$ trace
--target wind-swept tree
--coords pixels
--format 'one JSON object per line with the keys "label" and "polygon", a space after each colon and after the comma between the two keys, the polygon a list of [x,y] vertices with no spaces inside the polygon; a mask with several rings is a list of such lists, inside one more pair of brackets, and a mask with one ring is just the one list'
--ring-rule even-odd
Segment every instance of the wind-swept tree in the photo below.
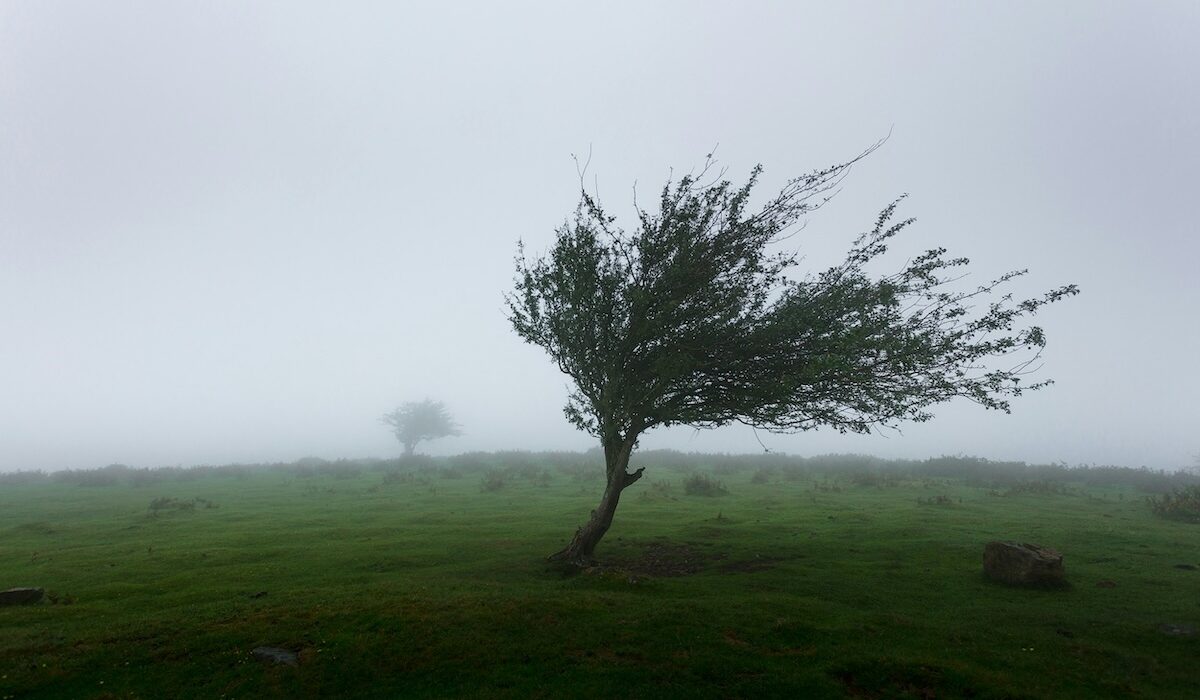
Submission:
{"label": "wind-swept tree", "polygon": [[1051,382],[1021,383],[1046,341],[1041,327],[1016,325],[1045,305],[1078,292],[1072,284],[1017,303],[1008,293],[983,303],[995,290],[1026,271],[1013,271],[977,288],[954,290],[952,285],[968,262],[938,247],[908,261],[898,272],[877,277],[866,270],[912,220],[893,220],[899,200],[885,207],[871,230],[858,237],[843,263],[812,276],[793,277],[797,256],[773,246],[830,196],[851,165],[872,149],[852,160],[793,179],[761,206],[752,210],[750,196],[762,169],[756,166],[741,187],[719,178],[705,185],[706,171],[666,182],[653,212],[638,208],[638,225],[626,232],[585,190],[572,220],[561,226],[548,253],[530,260],[519,243],[515,288],[506,298],[512,325],[522,339],[542,347],[575,384],[564,411],[571,423],[600,439],[608,476],[601,502],[565,548],[550,558],[575,563],[587,563],[611,524],[622,491],[641,478],[644,469],[627,470],[640,434],[657,426],[715,427],[736,422],[776,431],[803,431],[825,426],[844,432],[864,433],[905,420],[927,421],[932,406],[962,396],[988,408],[1009,412],[1009,399]]}
{"label": "wind-swept tree", "polygon": [[461,431],[441,402],[426,399],[419,402],[406,402],[393,411],[382,416],[381,421],[392,428],[397,439],[404,447],[406,457],[413,454],[416,446],[420,441],[462,435]]}

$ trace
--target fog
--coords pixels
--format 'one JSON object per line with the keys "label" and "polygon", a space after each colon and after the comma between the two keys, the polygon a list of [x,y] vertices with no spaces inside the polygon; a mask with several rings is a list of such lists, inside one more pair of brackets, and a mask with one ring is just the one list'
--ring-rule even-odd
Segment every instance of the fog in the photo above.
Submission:
{"label": "fog", "polygon": [[848,158],[890,133],[887,144],[854,168],[839,195],[790,240],[813,271],[834,263],[887,202],[908,192],[901,214],[918,217],[889,255],[897,270],[911,253],[939,244],[972,259],[970,285],[1028,266],[1017,295],[1075,282],[1083,292],[1038,314],[1049,339],[1041,374],[1057,384],[1016,400],[1010,416],[963,401],[942,405],[934,421],[870,436],[755,434],[747,428],[655,430],[642,438],[642,447],[737,452],[857,452],[896,457],[966,454],[1006,460],[1181,467],[1200,451],[1199,245],[1192,206],[1200,176],[1199,4],[1183,2],[1135,3],[606,3],[400,4],[5,2],[0,14],[0,470],[87,467],[116,462],[142,466],[399,455],[401,447],[378,418],[400,403],[429,397],[445,402],[465,434],[420,446],[432,454],[495,449],[587,449],[594,443],[561,415],[569,384],[539,348],[521,343],[504,316],[518,238],[540,253],[576,203],[579,183],[571,154],[592,155],[586,179],[614,215],[631,227],[633,190],[650,198],[669,175],[696,168],[712,150],[734,181],[762,162],[763,196],[796,174]]}

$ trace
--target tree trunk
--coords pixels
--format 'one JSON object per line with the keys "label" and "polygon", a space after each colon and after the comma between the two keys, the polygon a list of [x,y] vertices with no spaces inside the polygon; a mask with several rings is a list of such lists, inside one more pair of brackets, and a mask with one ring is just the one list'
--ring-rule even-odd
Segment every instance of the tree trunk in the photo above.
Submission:
{"label": "tree trunk", "polygon": [[642,477],[644,467],[628,474],[627,469],[633,447],[636,443],[636,435],[620,440],[607,441],[605,445],[607,484],[599,506],[591,512],[589,520],[577,530],[570,542],[565,548],[550,556],[549,560],[584,566],[594,563],[594,550],[611,525],[621,492],[627,487]]}
{"label": "tree trunk", "polygon": [[405,442],[404,445],[405,450],[404,455],[405,458],[409,458],[413,456],[415,448],[417,441],[413,441],[409,442]]}

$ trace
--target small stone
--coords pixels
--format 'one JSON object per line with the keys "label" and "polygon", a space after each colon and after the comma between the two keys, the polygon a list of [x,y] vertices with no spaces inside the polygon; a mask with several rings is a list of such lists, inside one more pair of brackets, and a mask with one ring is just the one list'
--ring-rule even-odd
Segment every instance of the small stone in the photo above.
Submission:
{"label": "small stone", "polygon": [[1066,582],[1062,554],[1055,550],[1041,545],[1026,543],[993,541],[986,544],[983,559],[984,572],[989,578],[1011,585],[1061,585]]}
{"label": "small stone", "polygon": [[251,653],[253,657],[261,661],[270,662],[291,666],[297,666],[299,661],[298,655],[290,650],[273,647],[256,647]]}
{"label": "small stone", "polygon": [[0,591],[0,607],[6,606],[36,604],[42,600],[44,593],[44,589],[40,588],[13,588],[4,591]]}
{"label": "small stone", "polygon": [[1190,637],[1195,636],[1197,632],[1196,628],[1189,625],[1172,623],[1163,623],[1157,629],[1162,633],[1169,636],[1184,637]]}

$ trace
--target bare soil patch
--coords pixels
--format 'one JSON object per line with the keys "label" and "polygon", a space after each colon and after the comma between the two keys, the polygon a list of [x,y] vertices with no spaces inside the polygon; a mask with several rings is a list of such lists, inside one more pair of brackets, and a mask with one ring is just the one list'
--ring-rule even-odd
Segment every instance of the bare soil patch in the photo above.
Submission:
{"label": "bare soil patch", "polygon": [[636,555],[615,558],[595,568],[594,573],[624,572],[635,576],[656,577],[675,577],[692,575],[713,568],[722,573],[752,573],[772,569],[783,559],[776,557],[756,556],[750,559],[730,560],[727,553],[713,550],[713,544],[708,542],[674,542],[661,540],[633,543],[640,551]]}
{"label": "bare soil patch", "polygon": [[676,543],[660,541],[652,541],[641,545],[641,553],[635,557],[615,562],[619,567],[636,574],[654,577],[671,577],[691,575],[702,571],[710,561],[723,559],[725,555],[706,551],[701,547],[685,543]]}

